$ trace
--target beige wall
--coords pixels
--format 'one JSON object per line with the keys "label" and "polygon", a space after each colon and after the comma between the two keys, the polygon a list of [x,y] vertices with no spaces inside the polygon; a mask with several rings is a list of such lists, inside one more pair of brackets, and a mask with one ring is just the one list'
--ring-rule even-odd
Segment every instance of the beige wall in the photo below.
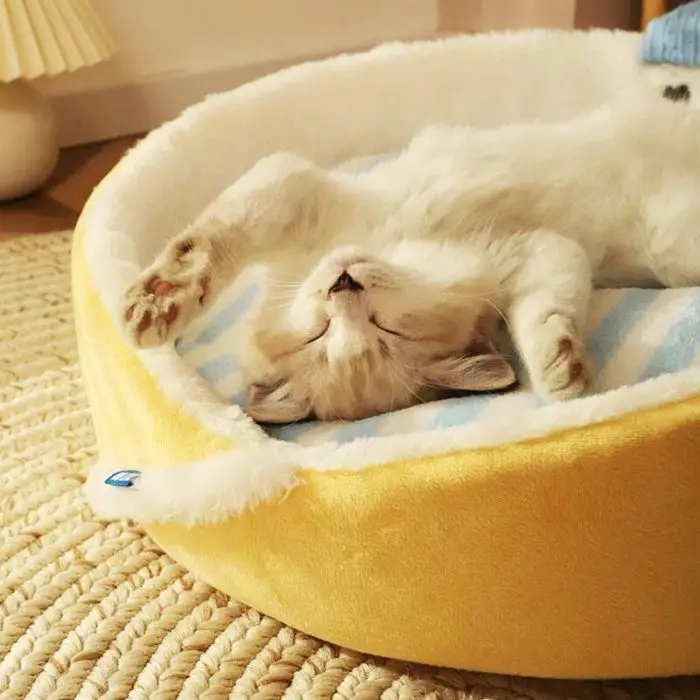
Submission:
{"label": "beige wall", "polygon": [[92,0],[120,47],[119,53],[109,62],[71,74],[37,81],[39,87],[51,96],[57,118],[60,143],[66,146],[144,132],[178,115],[186,107],[212,93],[224,91],[299,61],[365,48],[390,40],[433,36],[437,26],[437,0]]}
{"label": "beige wall", "polygon": [[68,75],[36,81],[52,98],[57,116],[61,145],[70,145],[147,131],[181,112],[184,108],[211,93],[226,90],[295,62],[368,47],[388,40],[432,37],[439,31],[446,33],[537,26],[624,26],[637,0],[92,0],[121,48],[112,61]]}
{"label": "beige wall", "polygon": [[109,63],[43,82],[44,89],[53,95],[150,80],[164,74],[209,72],[229,67],[292,60],[297,57],[336,52],[349,48],[363,47],[389,39],[431,34],[437,26],[436,0],[93,0],[94,4],[115,37],[121,49],[120,53]]}

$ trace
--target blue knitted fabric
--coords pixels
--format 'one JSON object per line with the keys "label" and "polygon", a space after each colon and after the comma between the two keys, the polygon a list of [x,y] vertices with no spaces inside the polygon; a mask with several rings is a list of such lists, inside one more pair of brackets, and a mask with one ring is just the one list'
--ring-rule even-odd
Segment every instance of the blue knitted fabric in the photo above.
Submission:
{"label": "blue knitted fabric", "polygon": [[641,56],[643,62],[658,64],[662,63],[686,66],[700,66],[700,0],[696,0],[680,6],[674,10],[651,21],[647,26],[642,38]]}

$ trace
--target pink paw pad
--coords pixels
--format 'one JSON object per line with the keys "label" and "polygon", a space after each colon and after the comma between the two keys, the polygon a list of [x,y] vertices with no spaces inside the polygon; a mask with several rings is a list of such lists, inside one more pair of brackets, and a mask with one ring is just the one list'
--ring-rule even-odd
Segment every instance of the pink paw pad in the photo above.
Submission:
{"label": "pink paw pad", "polygon": [[163,318],[167,325],[171,325],[177,318],[179,314],[179,307],[175,304],[171,304],[164,313]]}
{"label": "pink paw pad", "polygon": [[137,332],[142,333],[149,329],[151,325],[152,321],[152,316],[149,311],[145,311],[137,326]]}
{"label": "pink paw pad", "polygon": [[570,355],[573,350],[573,343],[571,339],[567,337],[564,337],[559,340],[558,347],[558,353],[561,355]]}
{"label": "pink paw pad", "polygon": [[148,292],[152,293],[158,296],[166,296],[178,288],[178,285],[161,279],[156,277],[148,283],[147,288]]}

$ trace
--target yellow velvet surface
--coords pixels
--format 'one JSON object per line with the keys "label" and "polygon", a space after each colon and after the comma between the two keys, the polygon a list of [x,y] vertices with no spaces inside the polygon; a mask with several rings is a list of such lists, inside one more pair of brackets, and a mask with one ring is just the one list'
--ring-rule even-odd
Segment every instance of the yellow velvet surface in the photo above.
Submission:
{"label": "yellow velvet surface", "polygon": [[[667,675],[700,671],[700,397],[518,444],[383,466],[360,471],[302,472],[302,483],[284,499],[214,526],[147,525],[148,531],[168,553],[212,584],[236,598],[315,636],[366,652],[439,665],[526,675],[572,677]],[[165,398],[161,388],[123,341],[102,306],[85,261],[82,233],[77,232],[74,253],[74,298],[80,353],[102,454],[128,467],[201,459],[231,445],[227,439],[213,435]]]}

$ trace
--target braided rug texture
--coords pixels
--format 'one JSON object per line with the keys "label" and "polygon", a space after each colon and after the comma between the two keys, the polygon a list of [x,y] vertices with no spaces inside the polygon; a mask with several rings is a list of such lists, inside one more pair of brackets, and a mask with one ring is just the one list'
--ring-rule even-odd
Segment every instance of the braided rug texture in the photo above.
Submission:
{"label": "braided rug texture", "polygon": [[82,496],[83,475],[97,454],[89,414],[77,363],[72,324],[69,270],[71,234],[67,232],[21,237],[0,243],[0,699],[5,700],[132,699],[147,700],[217,700],[225,698],[272,700],[404,700],[422,698],[457,700],[682,700],[700,697],[700,678],[615,683],[538,681],[425,668],[369,657],[323,643],[227,598],[203,583],[164,554],[133,522],[104,522],[94,518]]}

